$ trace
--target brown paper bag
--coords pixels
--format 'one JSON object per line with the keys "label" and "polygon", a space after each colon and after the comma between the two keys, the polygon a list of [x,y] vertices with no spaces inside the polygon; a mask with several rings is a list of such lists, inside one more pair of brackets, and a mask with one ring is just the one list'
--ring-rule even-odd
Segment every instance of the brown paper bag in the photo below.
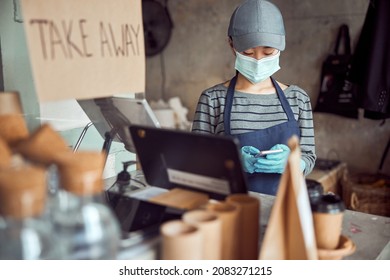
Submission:
{"label": "brown paper bag", "polygon": [[278,260],[293,260],[318,259],[314,229],[311,209],[305,181],[302,173],[300,169],[300,158],[301,154],[297,137],[293,136],[288,143],[291,150],[287,163],[285,171],[282,175],[278,190],[267,227],[261,249],[259,259]]}

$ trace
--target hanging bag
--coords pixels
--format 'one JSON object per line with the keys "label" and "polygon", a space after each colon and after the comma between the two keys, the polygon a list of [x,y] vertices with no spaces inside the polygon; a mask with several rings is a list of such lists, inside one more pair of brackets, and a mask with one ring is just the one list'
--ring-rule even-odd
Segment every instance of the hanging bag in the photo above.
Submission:
{"label": "hanging bag", "polygon": [[[350,43],[349,29],[347,25],[343,24],[339,29],[335,46],[334,53],[329,55],[328,56],[323,63],[321,73],[321,79],[319,96],[315,107],[314,112],[319,112],[330,113],[350,118],[358,119],[358,109],[354,84],[349,80],[349,76],[351,65],[351,59],[352,57]],[[344,44],[343,53],[340,53],[340,47],[342,40]]]}

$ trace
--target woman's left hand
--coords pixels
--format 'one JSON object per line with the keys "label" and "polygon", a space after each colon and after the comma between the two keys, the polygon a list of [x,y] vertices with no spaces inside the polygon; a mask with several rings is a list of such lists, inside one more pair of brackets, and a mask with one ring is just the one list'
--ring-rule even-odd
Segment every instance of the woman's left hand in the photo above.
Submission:
{"label": "woman's left hand", "polygon": [[266,157],[260,157],[256,159],[258,160],[254,163],[255,171],[255,172],[264,173],[280,173],[280,174],[284,172],[286,164],[290,151],[289,147],[283,144],[275,144],[270,150],[282,149],[282,152],[271,154],[266,155]]}

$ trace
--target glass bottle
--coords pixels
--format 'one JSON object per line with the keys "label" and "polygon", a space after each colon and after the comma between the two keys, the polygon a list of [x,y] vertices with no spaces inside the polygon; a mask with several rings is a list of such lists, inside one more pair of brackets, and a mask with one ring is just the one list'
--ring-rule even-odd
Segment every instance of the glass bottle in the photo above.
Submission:
{"label": "glass bottle", "polygon": [[119,223],[113,212],[105,202],[104,197],[102,174],[106,156],[102,153],[89,151],[81,151],[74,153],[64,153],[58,156],[56,160],[59,174],[59,184],[60,188],[56,196],[55,207],[53,215],[53,222],[56,233],[66,248],[66,253],[64,257],[67,259],[116,259],[121,235]]}
{"label": "glass bottle", "polygon": [[24,259],[58,259],[60,256],[60,248],[55,246],[56,242],[55,237],[52,233],[52,227],[46,211],[46,181],[45,170],[39,167],[27,165],[0,169],[0,259],[7,259],[11,260]]}

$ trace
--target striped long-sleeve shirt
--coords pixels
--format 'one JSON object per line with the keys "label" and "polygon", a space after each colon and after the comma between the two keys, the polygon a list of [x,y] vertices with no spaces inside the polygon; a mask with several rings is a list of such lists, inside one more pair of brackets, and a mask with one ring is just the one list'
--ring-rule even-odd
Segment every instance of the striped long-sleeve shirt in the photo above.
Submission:
{"label": "striped long-sleeve shirt", "polygon": [[[287,121],[288,119],[282,107],[279,99],[276,93],[272,94],[253,94],[235,91],[232,107],[231,116],[231,134],[237,134],[244,133],[277,125]],[[314,131],[312,110],[311,106],[310,99],[306,92],[297,86],[291,84],[284,92],[300,128],[300,146],[302,154],[302,158],[306,164],[304,172],[305,176],[312,171],[316,160]],[[227,91],[227,87],[222,84],[218,84],[202,92],[198,102],[192,127],[193,132],[216,134],[225,135],[223,118]]]}

